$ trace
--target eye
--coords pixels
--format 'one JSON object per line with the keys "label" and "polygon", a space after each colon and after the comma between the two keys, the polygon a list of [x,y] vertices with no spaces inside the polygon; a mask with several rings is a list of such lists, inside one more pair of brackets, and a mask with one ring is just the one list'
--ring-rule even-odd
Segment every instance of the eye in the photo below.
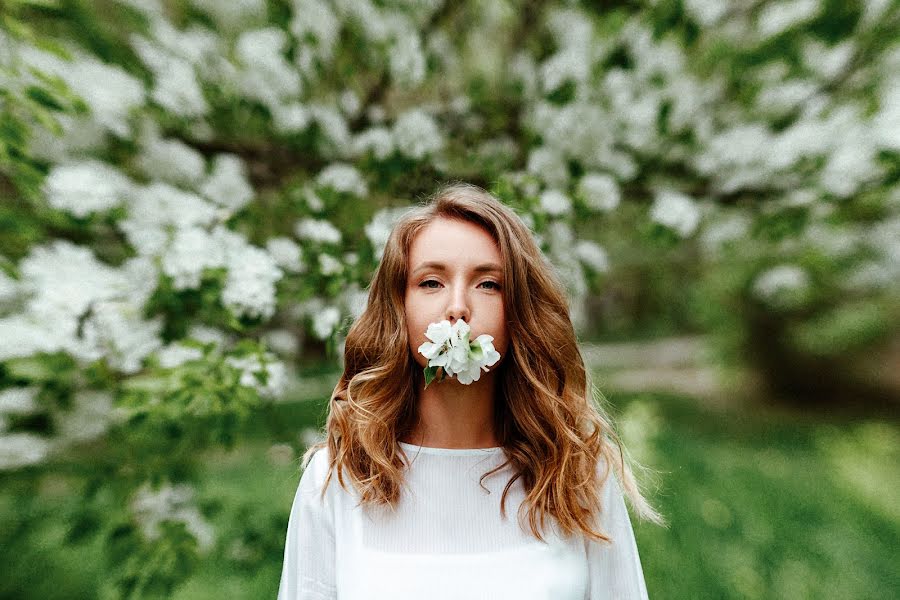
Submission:
{"label": "eye", "polygon": [[[436,286],[438,286],[441,284],[435,280],[431,279],[432,280],[427,280],[420,283],[419,287],[430,289],[436,289]],[[483,282],[478,285],[483,285],[488,284],[495,287],[492,288],[499,291],[501,288],[500,284],[494,281],[488,280]],[[433,286],[429,284],[436,284]]]}

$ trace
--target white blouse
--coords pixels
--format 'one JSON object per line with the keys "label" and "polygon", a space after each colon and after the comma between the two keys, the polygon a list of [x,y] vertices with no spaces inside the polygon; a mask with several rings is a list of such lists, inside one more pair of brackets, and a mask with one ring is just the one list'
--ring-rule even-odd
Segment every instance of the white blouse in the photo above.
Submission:
{"label": "white blouse", "polygon": [[563,538],[554,519],[549,518],[544,543],[522,529],[517,522],[517,510],[525,497],[521,477],[512,485],[506,500],[506,519],[500,516],[500,498],[513,470],[508,465],[479,484],[480,475],[506,461],[502,448],[452,449],[417,446],[399,442],[411,462],[395,513],[385,506],[363,510],[351,482],[345,477],[350,493],[342,487],[333,473],[323,502],[318,499],[328,468],[328,447],[316,451],[301,477],[289,517],[278,600],[420,600],[451,600],[486,598],[501,600],[647,600],[647,593],[633,530],[617,479],[611,470],[604,486],[599,528],[613,539],[612,545],[589,540],[581,534]]}

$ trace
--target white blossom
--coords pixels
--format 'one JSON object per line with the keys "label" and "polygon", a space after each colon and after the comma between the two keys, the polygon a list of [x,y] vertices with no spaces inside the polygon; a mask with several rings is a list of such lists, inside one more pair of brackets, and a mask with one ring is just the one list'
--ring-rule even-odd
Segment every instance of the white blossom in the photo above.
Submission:
{"label": "white blossom", "polygon": [[436,123],[431,116],[420,109],[412,109],[400,115],[395,122],[393,129],[394,141],[398,150],[410,158],[420,160],[441,150],[444,144],[443,139]]}
{"label": "white blossom", "polygon": [[148,481],[135,491],[130,504],[130,510],[139,524],[143,535],[151,541],[160,537],[159,524],[167,520],[183,522],[190,533],[196,538],[201,552],[208,552],[213,546],[215,539],[214,530],[194,504],[194,489],[191,485],[183,483],[173,485],[169,482],[154,489]]}
{"label": "white blossom", "polygon": [[187,118],[204,116],[208,111],[208,106],[196,78],[194,72],[188,64],[180,60],[171,60],[168,69],[161,70],[157,77],[152,95],[154,101],[174,115]]}
{"label": "white blossom", "polygon": [[556,189],[548,189],[541,193],[540,198],[540,205],[543,211],[552,216],[559,216],[567,214],[571,211],[571,201],[566,194]]}
{"label": "white blossom", "polygon": [[[125,370],[133,367],[134,361],[141,358],[144,348],[155,344],[156,323],[143,321],[137,308],[143,306],[156,284],[156,269],[148,260],[138,257],[130,259],[119,268],[109,266],[96,260],[91,251],[63,240],[56,240],[50,244],[34,247],[19,265],[27,302],[22,313],[0,321],[0,331],[5,339],[16,343],[4,348],[6,356],[28,356],[36,352],[65,351],[90,361],[105,355],[112,366]],[[122,327],[121,339],[107,341],[105,332],[116,326]],[[109,303],[119,303],[128,315],[109,315]]]}
{"label": "white blossom", "polygon": [[386,121],[387,117],[386,111],[383,105],[376,103],[369,106],[366,112],[368,118],[370,122],[376,124],[383,123]]}
{"label": "white blossom", "polygon": [[892,4],[892,0],[864,0],[863,5],[862,14],[860,18],[861,24],[866,25],[871,25],[877,22]]}
{"label": "white blossom", "polygon": [[607,174],[588,172],[578,182],[577,193],[587,207],[592,210],[608,212],[614,209],[619,205],[621,198],[620,189],[614,178]]}
{"label": "white blossom", "polygon": [[263,340],[267,346],[273,350],[279,355],[289,357],[295,357],[298,353],[300,349],[300,343],[296,333],[287,329],[274,329],[263,334]]}
{"label": "white blossom", "polygon": [[60,77],[75,94],[84,100],[89,108],[92,120],[103,128],[120,137],[128,137],[131,133],[129,119],[134,110],[143,106],[145,101],[145,89],[140,80],[120,67],[104,63],[78,50],[72,50],[73,61],[64,60],[55,55],[31,46],[25,46],[21,51],[20,56],[26,64],[33,66],[46,73]]}
{"label": "white blossom", "polygon": [[811,81],[795,79],[791,80],[782,80],[763,86],[756,97],[756,103],[760,110],[770,113],[781,114],[791,111],[814,95],[818,90],[818,85]]}
{"label": "white blossom", "polygon": [[772,37],[800,24],[804,23],[813,18],[820,10],[819,0],[784,0],[765,4],[759,14],[757,21],[757,28],[760,34],[765,37]]}
{"label": "white blossom", "polygon": [[341,156],[349,153],[352,137],[345,118],[338,110],[333,107],[319,104],[309,104],[309,112],[319,128],[324,145],[319,148],[324,154]]}
{"label": "white blossom", "polygon": [[390,130],[384,127],[377,126],[367,129],[361,132],[354,137],[352,144],[353,150],[353,154],[357,156],[370,152],[376,159],[383,160],[389,157],[394,152],[394,141]]}
{"label": "white blossom", "polygon": [[111,367],[120,372],[130,374],[138,372],[142,367],[142,362],[144,358],[159,349],[162,345],[160,338],[163,326],[163,319],[160,315],[148,321],[143,318],[143,306],[127,301],[104,301],[93,304],[90,314],[83,324],[83,332],[79,342],[71,351],[78,358],[85,361],[91,361],[103,358]]}
{"label": "white blossom", "polygon": [[594,32],[590,15],[579,9],[567,7],[563,8],[551,7],[546,14],[546,28],[551,32],[556,43],[562,47],[585,47],[590,46],[593,40]]}
{"label": "white blossom", "polygon": [[[573,102],[561,107],[545,102],[538,102],[526,115],[525,120],[529,127],[540,133],[543,145],[559,155],[558,160],[563,161],[568,158],[578,159],[586,167],[600,167],[605,165],[613,151],[612,144],[614,137],[612,126],[614,122],[613,116],[609,114],[599,104],[584,102]],[[631,100],[618,113],[623,116],[634,110],[635,101]],[[533,168],[529,158],[529,171]]]}
{"label": "white blossom", "polygon": [[222,303],[236,315],[267,319],[274,314],[276,306],[276,282],[282,278],[283,273],[269,253],[248,244],[238,251],[230,253],[227,266],[228,272],[222,294]]}
{"label": "white blossom", "polygon": [[233,211],[238,211],[247,205],[254,198],[254,191],[247,178],[246,169],[243,163],[238,156],[231,154],[218,154],[214,160],[211,174],[202,185],[200,190],[202,194],[217,204]]}
{"label": "white blossom", "polygon": [[44,183],[43,190],[50,205],[57,209],[65,211],[82,219],[95,212],[104,212],[122,204],[131,186],[130,179],[112,166],[96,160],[87,160],[78,163],[57,165],[53,166]]}
{"label": "white blossom", "polygon": [[108,297],[113,288],[118,287],[118,277],[115,269],[97,261],[89,248],[78,246],[66,240],[55,240],[51,243],[34,247],[20,263],[19,268],[25,289],[29,296],[28,309],[49,317],[51,313],[66,314],[72,317],[83,314],[94,301]]}
{"label": "white blossom", "polygon": [[245,96],[256,100],[269,107],[282,105],[284,101],[296,98],[301,93],[301,78],[296,68],[289,63],[285,57],[284,52],[288,42],[286,32],[276,27],[266,28],[242,32],[235,45],[235,51],[240,64],[244,67],[239,76],[240,87]]}
{"label": "white blossom", "polygon": [[156,103],[174,115],[185,118],[194,118],[204,116],[209,109],[195,71],[189,61],[173,55],[142,36],[132,35],[132,45],[141,59],[154,74],[154,86],[150,96]]}
{"label": "white blossom", "polygon": [[714,256],[726,243],[746,237],[752,224],[752,219],[744,214],[729,214],[705,226],[701,232],[699,240],[705,252],[710,256]]}
{"label": "white blossom", "polygon": [[17,414],[30,414],[38,411],[38,406],[36,398],[40,388],[34,386],[26,387],[10,387],[0,391],[0,415]]}
{"label": "white blossom", "polygon": [[569,178],[569,170],[562,156],[555,150],[543,146],[532,149],[529,154],[527,162],[527,171],[535,175],[545,181],[548,185],[560,187],[565,187]]}
{"label": "white blossom", "polygon": [[314,314],[312,322],[313,331],[317,338],[324,340],[331,336],[340,322],[340,310],[334,306],[325,306]]}
{"label": "white blossom", "polygon": [[296,233],[299,238],[321,243],[339,244],[342,238],[341,233],[332,223],[326,220],[320,220],[309,218],[304,218],[295,224],[295,229]]}
{"label": "white blossom", "polygon": [[186,346],[177,342],[172,342],[157,351],[156,355],[161,367],[168,369],[175,368],[188,362],[202,358],[203,354],[201,349],[194,347]]}
{"label": "white blossom", "polygon": [[0,362],[14,358],[24,357],[43,352],[55,352],[63,347],[71,331],[56,329],[48,329],[46,320],[36,315],[28,315],[16,314],[8,317],[0,318],[0,339],[4,339],[4,344],[0,344]]}
{"label": "white blossom", "polygon": [[900,273],[900,269],[886,267],[885,265],[873,260],[874,261],[864,261],[854,266],[849,274],[841,280],[840,284],[841,288],[848,291],[869,290],[879,290],[895,286]]}
{"label": "white blossom", "polygon": [[819,40],[808,40],[803,47],[803,56],[804,64],[823,79],[830,80],[838,76],[848,65],[853,56],[855,49],[853,41],[849,40],[829,48]]}
{"label": "white blossom", "polygon": [[500,355],[493,346],[493,335],[481,334],[475,340],[469,341],[471,329],[464,319],[459,319],[453,324],[446,320],[429,324],[425,334],[430,341],[421,344],[417,351],[428,359],[427,368],[440,367],[447,378],[455,378],[462,384],[467,385],[479,380],[482,370],[488,373],[489,367],[500,361]]}
{"label": "white blossom", "polygon": [[54,414],[54,421],[58,438],[57,442],[65,445],[94,440],[105,434],[111,425],[117,421],[118,417],[114,407],[112,394],[104,390],[79,390],[74,394],[72,406],[64,412]]}
{"label": "white blossom", "polygon": [[208,268],[224,267],[226,256],[224,251],[210,233],[203,229],[196,227],[190,227],[177,230],[171,243],[162,256],[161,264],[163,273],[172,278],[173,287],[177,290],[195,289],[200,287],[203,271]]}
{"label": "white blossom", "polygon": [[227,333],[219,329],[194,323],[189,330],[187,337],[205,344],[213,344],[222,347],[227,346],[231,338]]}
{"label": "white blossom", "polygon": [[585,83],[590,73],[591,61],[584,46],[572,46],[564,49],[551,56],[540,65],[539,70],[542,87],[545,92],[552,92],[570,80],[576,84]]}
{"label": "white blossom", "polygon": [[90,115],[74,115],[63,113],[57,113],[55,117],[62,129],[60,136],[41,125],[31,129],[31,136],[29,140],[29,154],[34,157],[50,163],[63,163],[81,160],[87,155],[94,153],[101,152],[108,142],[108,132]]}
{"label": "white blossom", "polygon": [[700,25],[709,26],[716,24],[720,19],[726,15],[731,5],[730,1],[716,0],[685,0],[685,9],[697,20]]}
{"label": "white blossom", "polygon": [[173,228],[207,227],[217,220],[217,210],[215,206],[195,194],[183,191],[170,185],[160,182],[155,182],[150,185],[138,188],[131,193],[128,208],[128,216],[116,225],[124,232],[129,242],[140,255],[155,256],[165,252],[170,236],[166,229]]}
{"label": "white blossom", "polygon": [[41,463],[47,458],[52,449],[52,444],[46,438],[27,432],[0,433],[0,470],[13,470]]}
{"label": "white blossom", "polygon": [[326,253],[322,253],[318,255],[318,263],[321,274],[328,276],[336,275],[342,272],[344,268],[343,264],[336,258]]}
{"label": "white blossom", "polygon": [[696,229],[700,220],[700,212],[694,200],[682,193],[671,190],[664,190],[657,193],[650,211],[650,219],[677,232],[682,237],[689,237]]}
{"label": "white blossom", "polygon": [[836,144],[821,172],[821,182],[823,187],[835,195],[842,197],[847,197],[853,194],[866,182],[879,178],[882,172],[877,162],[878,149],[874,146],[872,138],[864,128],[847,128],[844,132],[840,143]]}
{"label": "white blossom", "polygon": [[191,186],[197,183],[203,177],[206,167],[206,162],[200,153],[180,140],[174,139],[162,139],[154,137],[143,143],[141,152],[136,161],[137,166],[146,174],[155,179],[160,179],[173,184]]}
{"label": "white blossom", "polygon": [[[226,362],[241,371],[240,385],[254,389],[264,398],[277,398],[282,396],[287,386],[287,374],[284,363],[270,352],[266,352],[264,356],[263,365],[257,355],[251,355],[243,357],[226,357]],[[266,383],[261,385],[256,375],[265,373]]]}
{"label": "white blossom", "polygon": [[579,240],[575,247],[575,251],[579,259],[593,270],[597,272],[605,272],[609,270],[609,263],[608,256],[605,250],[595,242],[588,240]]}
{"label": "white blossom", "polygon": [[412,87],[421,83],[425,79],[426,61],[419,35],[414,30],[398,35],[388,55],[390,72],[393,80],[400,87]]}
{"label": "white blossom", "polygon": [[233,66],[223,56],[226,52],[222,36],[214,31],[196,24],[189,25],[187,29],[182,30],[176,29],[166,18],[153,18],[150,23],[150,32],[153,43],[157,45],[157,51],[184,60],[197,71],[197,73],[221,84],[225,83],[220,77],[234,78],[236,72]]}
{"label": "white blossom", "polygon": [[307,205],[311,211],[320,213],[325,210],[325,206],[324,202],[316,192],[315,188],[311,186],[307,186],[304,191],[304,196]]}
{"label": "white blossom", "polygon": [[304,131],[312,122],[312,116],[307,107],[298,102],[290,102],[286,104],[279,104],[269,107],[272,115],[273,123],[274,127],[279,133],[286,134],[296,133]]}
{"label": "white blossom", "polygon": [[349,117],[355,116],[360,110],[362,106],[362,102],[357,94],[352,89],[344,89],[339,96],[338,103],[342,112]]}
{"label": "white blossom", "polygon": [[293,17],[289,26],[291,32],[302,47],[308,45],[326,60],[330,59],[337,41],[340,28],[340,23],[329,3],[322,0],[293,0]]}
{"label": "white blossom", "polygon": [[351,194],[360,198],[365,198],[368,194],[368,190],[366,182],[360,172],[354,166],[344,163],[333,163],[320,172],[316,180],[318,185],[324,187],[329,187],[339,192]]}
{"label": "white blossom", "polygon": [[[878,147],[895,151],[900,151],[900,76],[895,75],[891,77],[886,77],[882,83],[879,95],[879,109],[872,119],[871,132]],[[900,59],[900,51],[897,58]]]}
{"label": "white blossom", "polygon": [[752,285],[752,289],[757,298],[766,302],[774,307],[789,307],[801,299],[808,289],[810,284],[809,277],[806,271],[799,266],[787,264],[781,264],[768,269],[757,276]]}
{"label": "white blossom", "polygon": [[523,88],[523,94],[525,98],[533,98],[537,95],[538,87],[538,70],[534,58],[524,51],[520,51],[513,57],[508,66],[508,72],[513,81],[520,83]]}
{"label": "white blossom", "polygon": [[305,268],[302,249],[290,238],[281,236],[277,236],[268,240],[266,244],[266,249],[279,267],[288,272],[299,273],[304,272]]}

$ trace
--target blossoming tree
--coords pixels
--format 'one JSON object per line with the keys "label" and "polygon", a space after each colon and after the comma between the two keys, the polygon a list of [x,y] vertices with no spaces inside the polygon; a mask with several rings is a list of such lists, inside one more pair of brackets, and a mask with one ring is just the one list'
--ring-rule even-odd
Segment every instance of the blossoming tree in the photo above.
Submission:
{"label": "blossoming tree", "polygon": [[[189,482],[198,449],[233,444],[239,424],[264,403],[284,399],[299,367],[317,355],[339,362],[343,333],[366,304],[365,286],[379,260],[392,223],[439,180],[463,179],[493,190],[526,220],[569,291],[573,321],[583,331],[597,330],[596,302],[614,300],[617,280],[633,282],[650,297],[679,297],[676,321],[717,332],[727,351],[757,360],[779,389],[817,393],[818,368],[896,335],[900,198],[897,184],[900,141],[900,50],[883,42],[898,30],[899,7],[879,0],[848,4],[808,0],[753,2],[694,0],[608,3],[520,1],[366,0],[114,1],[101,3],[10,2],[0,30],[0,168],[0,387],[0,470],[51,467],[63,456],[99,460],[91,446],[105,443],[105,460],[85,477],[85,506],[72,535],[108,525],[108,544],[118,561],[112,586],[122,595],[169,591],[190,576],[193,559],[220,543],[198,506]],[[130,510],[106,517],[98,507],[111,495]],[[808,366],[780,380],[785,363]]]}

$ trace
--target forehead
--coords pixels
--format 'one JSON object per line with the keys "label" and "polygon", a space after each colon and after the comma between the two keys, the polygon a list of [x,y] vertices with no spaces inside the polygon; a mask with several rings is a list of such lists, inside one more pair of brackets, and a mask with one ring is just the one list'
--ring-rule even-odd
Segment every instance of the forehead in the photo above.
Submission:
{"label": "forehead", "polygon": [[420,264],[428,261],[439,261],[462,265],[486,262],[501,262],[501,255],[498,246],[489,232],[477,224],[455,219],[437,218],[419,231],[410,244],[409,259],[409,266],[412,271]]}

